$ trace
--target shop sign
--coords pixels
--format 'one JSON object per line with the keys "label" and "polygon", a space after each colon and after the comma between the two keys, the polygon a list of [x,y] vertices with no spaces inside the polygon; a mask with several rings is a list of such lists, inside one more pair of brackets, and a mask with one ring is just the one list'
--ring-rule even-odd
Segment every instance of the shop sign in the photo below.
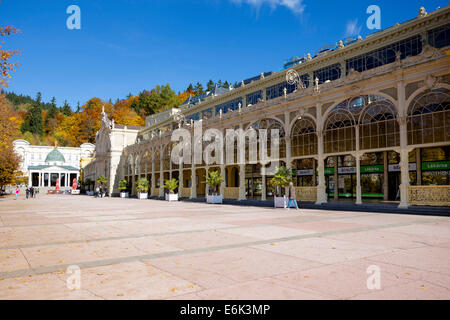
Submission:
{"label": "shop sign", "polygon": [[[400,166],[399,164],[392,164],[388,166],[388,171],[391,172],[399,172],[401,171]],[[413,163],[409,163],[409,171],[416,171],[417,167],[416,163],[414,161]]]}
{"label": "shop sign", "polygon": [[384,166],[382,165],[369,165],[367,166],[361,166],[361,173],[383,173],[384,171]]}
{"label": "shop sign", "polygon": [[306,169],[302,170],[297,170],[297,176],[312,176],[313,174],[313,169]]}
{"label": "shop sign", "polygon": [[338,174],[349,174],[356,173],[356,167],[342,167],[338,168]]}
{"label": "shop sign", "polygon": [[450,161],[438,161],[436,162],[423,162],[422,165],[422,170],[445,170],[450,169]]}

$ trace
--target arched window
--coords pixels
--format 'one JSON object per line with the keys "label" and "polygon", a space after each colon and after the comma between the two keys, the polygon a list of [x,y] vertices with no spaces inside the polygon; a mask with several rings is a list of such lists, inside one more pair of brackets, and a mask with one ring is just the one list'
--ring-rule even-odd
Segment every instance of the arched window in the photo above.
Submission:
{"label": "arched window", "polygon": [[446,89],[439,88],[427,90],[413,99],[408,109],[407,127],[408,133],[408,144],[412,145],[450,141],[450,92]]}
{"label": "arched window", "polygon": [[140,163],[140,157],[138,156],[136,156],[134,168],[134,175],[138,175],[139,171]]}
{"label": "arched window", "polygon": [[364,95],[349,99],[336,106],[330,113],[324,127],[324,147],[325,153],[345,152],[356,150],[356,125],[360,125],[360,149],[375,149],[395,146],[399,146],[399,129],[396,120],[396,114],[394,105],[387,99],[383,97],[374,95]]}
{"label": "arched window", "polygon": [[368,100],[367,105],[362,114],[360,120],[360,149],[373,149],[399,146],[400,142],[399,131],[399,126],[396,120],[396,113],[394,105],[388,99],[378,99],[374,101]]}
{"label": "arched window", "polygon": [[154,152],[155,166],[155,172],[159,172],[161,169],[160,156],[160,152],[159,147],[156,147]]}
{"label": "arched window", "polygon": [[348,110],[346,101],[343,105],[339,105],[332,110],[324,126],[324,152],[327,153],[351,151],[355,150],[355,121],[352,114]]}
{"label": "arched window", "polygon": [[317,154],[317,137],[315,131],[315,126],[313,121],[307,118],[297,119],[292,129],[291,140],[291,154],[293,157],[309,155]]}
{"label": "arched window", "polygon": [[133,174],[133,159],[131,155],[128,157],[127,164],[127,175],[129,176]]}
{"label": "arched window", "polygon": [[[258,121],[251,125],[252,128],[255,129],[259,138],[259,129],[267,129],[267,155],[272,156],[271,149],[271,130],[276,128],[279,132],[279,158],[283,158],[286,156],[285,137],[285,131],[283,125],[278,121],[274,119],[266,118],[268,119],[263,119]],[[246,157],[248,157],[248,142],[246,139]],[[259,151],[258,153],[258,159],[259,157]]]}

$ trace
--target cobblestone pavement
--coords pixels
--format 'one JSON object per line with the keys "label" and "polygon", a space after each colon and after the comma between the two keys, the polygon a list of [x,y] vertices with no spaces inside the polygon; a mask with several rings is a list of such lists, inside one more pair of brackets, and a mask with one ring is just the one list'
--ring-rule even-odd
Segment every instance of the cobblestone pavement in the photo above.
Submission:
{"label": "cobblestone pavement", "polygon": [[110,198],[99,199],[80,195],[40,195],[35,199],[20,199],[16,201],[10,197],[0,198],[0,299],[450,299],[450,218],[429,216],[294,209],[290,210],[200,203]]}

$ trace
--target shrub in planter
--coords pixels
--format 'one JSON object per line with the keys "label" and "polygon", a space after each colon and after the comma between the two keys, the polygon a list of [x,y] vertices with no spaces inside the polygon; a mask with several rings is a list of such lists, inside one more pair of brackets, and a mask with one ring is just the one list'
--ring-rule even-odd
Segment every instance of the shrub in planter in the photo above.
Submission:
{"label": "shrub in planter", "polygon": [[274,202],[274,207],[281,207],[286,208],[288,199],[284,194],[283,196],[283,190],[290,185],[289,184],[292,180],[291,175],[291,171],[285,167],[279,167],[271,181],[271,186],[275,189]]}
{"label": "shrub in planter", "polygon": [[223,178],[219,173],[219,171],[217,171],[207,172],[206,183],[212,190],[212,195],[207,194],[207,203],[221,203],[223,202],[222,195],[218,194],[217,195],[217,190],[219,187],[222,182],[223,184]]}
{"label": "shrub in planter", "polygon": [[147,199],[148,197],[149,182],[148,181],[146,178],[139,178],[136,182],[136,187],[138,194],[138,198],[141,199]]}
{"label": "shrub in planter", "polygon": [[169,192],[170,193],[166,194],[166,200],[171,201],[178,201],[178,194],[175,194],[174,192],[178,187],[178,180],[174,178],[168,180],[166,180],[164,186],[163,186],[164,188],[169,190]]}
{"label": "shrub in planter", "polygon": [[127,180],[123,179],[119,181],[119,185],[120,195],[121,198],[128,198],[129,196],[129,192],[127,192],[128,188],[128,184]]}

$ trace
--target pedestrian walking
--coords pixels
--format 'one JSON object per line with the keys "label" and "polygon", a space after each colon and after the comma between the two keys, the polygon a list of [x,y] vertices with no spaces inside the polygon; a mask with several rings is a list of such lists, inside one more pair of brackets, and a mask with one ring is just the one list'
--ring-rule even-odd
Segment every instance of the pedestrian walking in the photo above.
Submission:
{"label": "pedestrian walking", "polygon": [[298,206],[296,199],[296,192],[295,187],[294,187],[292,182],[290,182],[289,185],[289,199],[287,207],[287,209],[290,209],[292,203],[294,204],[296,209],[298,210],[299,209]]}
{"label": "pedestrian walking", "polygon": [[96,198],[99,197],[100,190],[101,189],[97,186],[95,190],[95,196]]}
{"label": "pedestrian walking", "polygon": [[34,198],[34,187],[30,187],[30,192],[31,198]]}
{"label": "pedestrian walking", "polygon": [[17,200],[20,192],[20,189],[18,185],[17,184],[16,189],[15,193],[16,191],[15,200]]}
{"label": "pedestrian walking", "polygon": [[26,189],[26,199],[28,199],[30,194],[30,189],[28,186]]}

